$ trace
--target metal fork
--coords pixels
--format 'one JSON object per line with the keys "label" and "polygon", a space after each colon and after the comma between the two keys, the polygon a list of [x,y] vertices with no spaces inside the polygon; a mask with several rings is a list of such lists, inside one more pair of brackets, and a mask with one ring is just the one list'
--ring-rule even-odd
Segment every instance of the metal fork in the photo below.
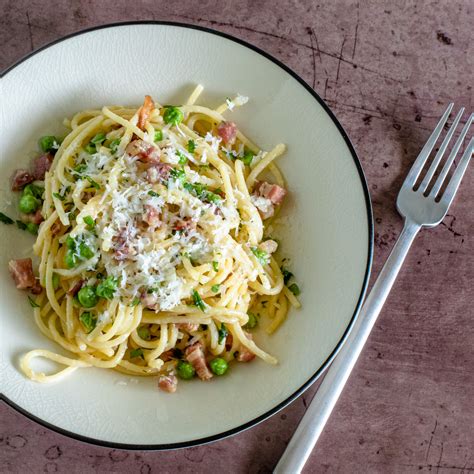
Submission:
{"label": "metal fork", "polygon": [[[459,111],[426,173],[420,185],[415,188],[416,183],[448,119],[454,104],[451,102],[411,168],[402,186],[397,199],[397,209],[404,218],[404,227],[363,306],[351,332],[345,343],[329,369],[323,381],[273,473],[295,474],[300,473],[319,437],[342,391],[384,304],[414,239],[422,227],[433,227],[439,224],[446,215],[456,193],[474,150],[474,136],[470,141],[450,178],[446,179],[449,172],[473,121],[474,114],[470,115],[431,189],[430,185],[464,112],[464,107]],[[440,193],[444,184],[446,189]]]}

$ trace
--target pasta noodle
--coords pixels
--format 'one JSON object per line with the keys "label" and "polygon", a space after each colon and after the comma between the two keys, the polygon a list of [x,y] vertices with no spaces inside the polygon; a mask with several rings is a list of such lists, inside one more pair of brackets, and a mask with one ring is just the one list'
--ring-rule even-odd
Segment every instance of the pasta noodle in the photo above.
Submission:
{"label": "pasta noodle", "polygon": [[[186,361],[202,380],[221,373],[232,360],[248,361],[256,356],[271,364],[278,361],[258,346],[250,333],[258,322],[272,334],[284,320],[290,306],[300,307],[296,296],[286,284],[289,273],[281,269],[274,256],[277,243],[264,235],[269,220],[285,194],[283,177],[274,161],[286,151],[281,143],[269,152],[263,152],[222,116],[248,100],[240,95],[214,110],[196,103],[203,89],[199,84],[182,107],[159,106],[148,96],[141,108],[108,107],[80,112],[64,122],[70,129],[58,148],[45,178],[41,225],[33,250],[40,259],[39,276],[43,291],[35,300],[35,320],[42,333],[73,355],[65,357],[46,350],[36,349],[23,356],[20,367],[28,377],[39,382],[55,381],[80,368],[91,367],[113,368],[127,374],[164,377],[163,390],[172,391],[176,388],[175,374]],[[33,362],[39,356],[65,367],[50,375],[34,372]],[[267,174],[275,184],[260,180]]]}

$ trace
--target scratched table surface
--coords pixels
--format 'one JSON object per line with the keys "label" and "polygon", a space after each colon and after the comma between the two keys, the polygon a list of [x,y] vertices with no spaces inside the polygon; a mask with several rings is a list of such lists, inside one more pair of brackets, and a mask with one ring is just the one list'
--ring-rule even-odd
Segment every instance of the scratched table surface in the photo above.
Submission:
{"label": "scratched table surface", "polygon": [[[193,2],[82,0],[78,2],[26,0],[1,0],[0,31],[0,69],[4,69],[34,49],[74,31],[104,23],[128,20],[172,20],[214,28],[247,40],[277,57],[305,79],[329,104],[349,134],[360,157],[369,185],[374,208],[375,248],[373,275],[378,273],[403,225],[393,203],[406,173],[449,100],[473,110],[474,55],[472,22],[474,11],[473,0],[431,1],[344,1],[330,2],[302,0],[234,2],[230,0]],[[404,473],[419,472],[462,473],[474,472],[474,223],[473,209],[474,171],[471,165],[448,217],[438,228],[419,234],[363,353],[324,432],[304,472],[359,473]],[[87,445],[43,428],[3,404],[0,409],[0,472],[133,473],[202,472],[269,473],[280,457],[314,393],[315,386],[280,413],[248,431],[210,445],[169,452],[128,452]]]}

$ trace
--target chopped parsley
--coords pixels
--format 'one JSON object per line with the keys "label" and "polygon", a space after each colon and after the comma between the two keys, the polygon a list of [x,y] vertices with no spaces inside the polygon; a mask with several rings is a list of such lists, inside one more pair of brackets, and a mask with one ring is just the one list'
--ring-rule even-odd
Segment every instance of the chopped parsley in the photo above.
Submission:
{"label": "chopped parsley", "polygon": [[105,134],[101,132],[101,133],[96,134],[91,140],[91,144],[92,143],[96,145],[98,144],[102,144],[106,139],[106,138]]}
{"label": "chopped parsley", "polygon": [[154,142],[158,142],[163,140],[163,132],[160,130],[156,130],[155,133],[154,138]]}
{"label": "chopped parsley", "polygon": [[143,360],[144,358],[143,350],[141,348],[137,348],[130,351],[130,358],[136,358],[141,357]]}
{"label": "chopped parsley", "polygon": [[263,250],[262,250],[257,247],[251,247],[251,250],[259,262],[263,265],[265,265],[269,263],[269,257],[268,253]]}
{"label": "chopped parsley", "polygon": [[220,286],[220,284],[216,284],[211,287],[211,291],[215,293],[219,292]]}
{"label": "chopped parsley", "polygon": [[219,265],[217,261],[212,261],[212,266],[215,272],[217,272],[219,267]]}
{"label": "chopped parsley", "polygon": [[85,176],[86,179],[88,180],[92,187],[98,190],[101,188],[99,184],[90,177],[89,176]]}
{"label": "chopped parsley", "polygon": [[152,190],[150,190],[149,192],[148,190],[148,195],[152,196],[153,197],[159,197],[159,194],[156,192]]}
{"label": "chopped parsley", "polygon": [[28,299],[31,307],[35,308],[39,308],[41,306],[39,305],[29,296],[28,295]]}
{"label": "chopped parsley", "polygon": [[121,139],[117,138],[117,139],[112,140],[109,145],[109,147],[112,153],[115,154],[117,151],[119,144],[120,146]]}
{"label": "chopped parsley", "polygon": [[97,317],[92,314],[91,312],[87,311],[81,314],[79,318],[80,321],[86,330],[87,333],[89,333],[96,327],[97,323]]}
{"label": "chopped parsley", "polygon": [[187,157],[180,151],[178,150],[177,149],[176,153],[179,158],[178,164],[179,163],[181,165],[185,165],[188,161]]}
{"label": "chopped parsley", "polygon": [[184,182],[184,181],[186,177],[185,171],[182,169],[173,168],[170,172],[170,176],[173,180],[178,181]]}
{"label": "chopped parsley", "polygon": [[246,151],[241,159],[241,160],[245,165],[250,166],[253,160],[254,156],[254,155],[252,152],[248,151]]}
{"label": "chopped parsley", "polygon": [[103,280],[99,283],[96,289],[96,293],[98,296],[109,300],[112,299],[117,289],[118,283],[118,279],[110,276]]}
{"label": "chopped parsley", "polygon": [[60,201],[64,201],[65,200],[65,196],[63,196],[56,192],[52,193],[52,196],[60,200]]}
{"label": "chopped parsley", "polygon": [[93,231],[95,228],[95,220],[91,217],[93,216],[88,215],[83,218],[83,220],[86,225],[88,230]]}
{"label": "chopped parsley", "polygon": [[201,311],[205,312],[206,308],[206,306],[198,292],[195,290],[193,290],[192,293],[194,305],[200,309]]}
{"label": "chopped parsley", "polygon": [[228,334],[228,331],[224,323],[221,323],[221,325],[219,329],[218,330],[218,344],[221,344],[226,338]]}
{"label": "chopped parsley", "polygon": [[187,144],[187,148],[189,153],[194,153],[196,149],[196,144],[193,140],[189,140]]}
{"label": "chopped parsley", "polygon": [[286,285],[287,285],[289,281],[293,276],[293,273],[283,267],[281,267],[281,271],[283,276],[285,286]]}
{"label": "chopped parsley", "polygon": [[132,308],[133,307],[136,306],[140,303],[140,299],[138,298],[134,298],[131,303]]}
{"label": "chopped parsley", "polygon": [[299,287],[295,282],[288,287],[288,289],[296,296],[300,295],[301,291]]}
{"label": "chopped parsley", "polygon": [[148,340],[152,337],[148,328],[144,326],[140,326],[137,330],[137,333],[140,338],[146,340]]}
{"label": "chopped parsley", "polygon": [[166,124],[175,125],[177,125],[183,120],[184,116],[183,112],[177,107],[173,106],[166,106],[164,111],[163,118]]}

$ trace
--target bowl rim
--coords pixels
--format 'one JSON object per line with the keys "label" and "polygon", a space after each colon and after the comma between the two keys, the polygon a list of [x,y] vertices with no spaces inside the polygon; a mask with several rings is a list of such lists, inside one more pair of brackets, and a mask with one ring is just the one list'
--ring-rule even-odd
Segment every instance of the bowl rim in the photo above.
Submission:
{"label": "bowl rim", "polygon": [[351,319],[342,336],[329,356],[321,366],[305,383],[286,399],[263,414],[241,425],[218,434],[194,440],[165,444],[132,444],[107,441],[93,438],[75,433],[52,424],[27,411],[1,393],[0,398],[13,409],[46,428],[73,439],[102,447],[136,451],[134,450],[154,451],[171,450],[202,445],[223,439],[246,430],[273,416],[288,405],[304,392],[318,379],[331,363],[342,347],[354,325],[360,311],[367,289],[373,261],[374,233],[374,226],[371,200],[366,178],[360,161],[352,143],[346,132],[330,108],[313,88],[295,72],[279,60],[260,48],[246,41],[232,35],[207,27],[182,22],[151,20],[137,20],[135,21],[113,22],[79,30],[61,37],[38,48],[28,53],[0,73],[0,79],[25,61],[44,50],[59,43],[80,35],[103,29],[125,26],[150,25],[169,26],[192,29],[211,34],[234,42],[257,53],[276,64],[304,87],[323,108],[339,131],[348,147],[357,169],[364,194],[367,213],[368,237],[368,254],[365,272],[360,294]]}

